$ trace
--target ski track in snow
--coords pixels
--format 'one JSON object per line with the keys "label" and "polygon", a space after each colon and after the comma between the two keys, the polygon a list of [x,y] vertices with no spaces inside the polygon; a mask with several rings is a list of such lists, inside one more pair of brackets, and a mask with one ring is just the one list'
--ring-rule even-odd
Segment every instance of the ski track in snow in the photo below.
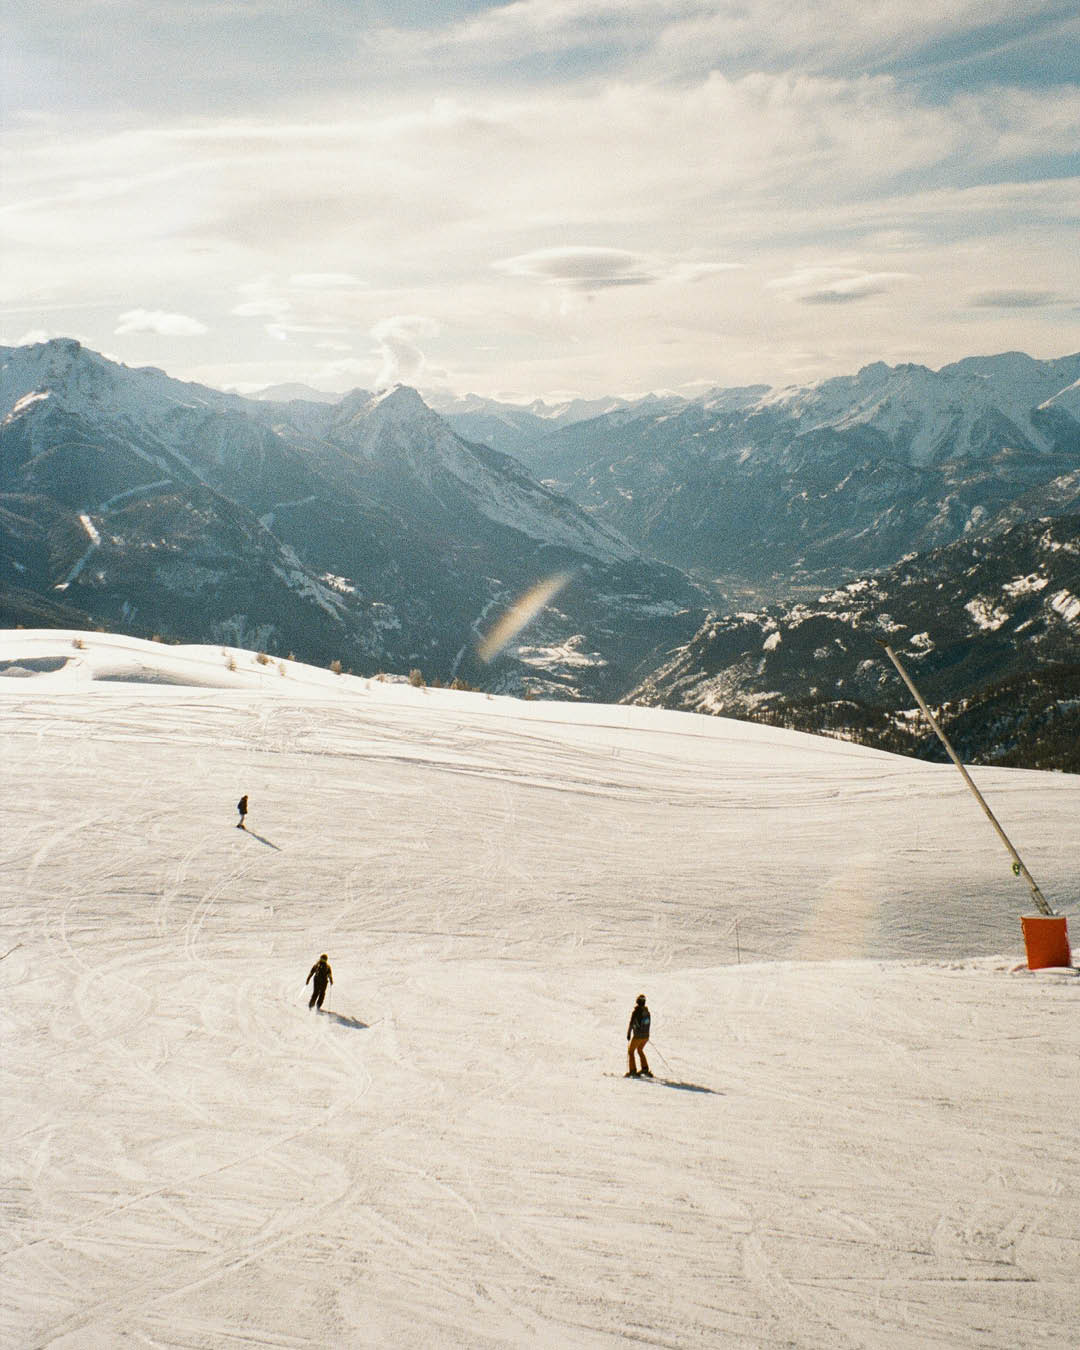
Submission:
{"label": "ski track in snow", "polygon": [[[469,1346],[981,1347],[1074,1349],[1080,1304],[1080,978],[1020,971],[1019,882],[953,770],[744,725],[618,708],[565,708],[351,680],[314,689],[276,675],[257,690],[225,688],[192,651],[129,643],[136,675],[202,684],[90,682],[90,672],[120,662],[115,639],[106,655],[84,649],[65,671],[0,682],[3,1112],[0,1122],[0,1342],[20,1347]],[[1080,783],[1074,777],[982,770],[975,774],[1048,896],[1060,903],[1074,884]],[[653,1006],[657,1082],[624,1082],[626,1018],[639,987]],[[324,1013],[308,1012],[304,975],[324,949],[335,970]],[[0,635],[0,659],[11,659],[34,635]],[[248,830],[236,830],[234,802],[250,793]]]}

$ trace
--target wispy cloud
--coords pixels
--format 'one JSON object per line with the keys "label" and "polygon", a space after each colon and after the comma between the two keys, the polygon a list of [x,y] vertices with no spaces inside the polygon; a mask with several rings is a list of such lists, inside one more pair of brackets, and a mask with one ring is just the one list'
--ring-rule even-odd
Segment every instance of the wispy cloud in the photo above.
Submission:
{"label": "wispy cloud", "polygon": [[1016,289],[992,289],[973,294],[967,302],[974,307],[1004,309],[1028,309],[1048,306],[1058,302],[1059,296],[1053,291],[1037,289],[1014,288]]}
{"label": "wispy cloud", "polygon": [[659,278],[655,268],[645,257],[624,250],[600,247],[572,247],[563,246],[536,250],[495,263],[497,270],[513,276],[528,278],[577,290],[588,291],[616,286],[633,286],[654,284]]}
{"label": "wispy cloud", "polygon": [[31,329],[24,332],[12,340],[8,345],[16,346],[33,345],[47,342],[57,335],[45,329]]}
{"label": "wispy cloud", "polygon": [[1064,56],[1080,18],[1061,0],[917,0],[905,6],[821,0],[811,22],[786,0],[442,0],[438,6],[381,0],[359,13],[339,0],[314,0],[302,13],[282,0],[218,3],[162,0],[151,15],[133,0],[104,0],[90,8],[45,0],[16,14],[8,63],[11,136],[0,214],[6,309],[24,326],[74,327],[101,345],[125,313],[120,356],[137,362],[154,323],[125,317],[149,294],[204,324],[203,360],[178,372],[222,382],[269,383],[325,369],[326,342],[369,380],[433,378],[429,348],[464,387],[542,394],[556,388],[602,393],[686,383],[788,379],[890,354],[947,361],[975,347],[1072,345],[1065,304],[1001,299],[1006,287],[1023,294],[1080,294],[1080,83]]}
{"label": "wispy cloud", "polygon": [[363,38],[366,51],[403,75],[435,65],[483,73],[492,81],[511,65],[518,78],[541,82],[558,60],[580,80],[607,78],[651,83],[660,79],[688,80],[718,69],[735,78],[754,72],[770,74],[797,69],[808,75],[849,77],[860,72],[917,80],[936,97],[944,90],[1023,86],[1044,88],[1076,79],[1066,54],[1080,42],[1080,17],[1068,0],[913,0],[905,4],[851,4],[849,0],[816,0],[811,16],[787,0],[749,0],[737,5],[704,0],[519,0],[515,3],[487,4],[457,19],[434,12],[429,26],[373,27]]}
{"label": "wispy cloud", "polygon": [[690,80],[720,69],[731,76],[788,71],[848,77],[859,71],[894,75],[935,89],[1048,85],[1076,79],[1069,55],[1080,40],[1080,19],[1069,0],[912,0],[904,4],[851,4],[849,0],[816,0],[811,12],[783,0],[720,4],[715,0],[444,0],[421,6],[409,0],[375,0],[363,6],[316,0],[298,8],[291,0],[157,0],[152,15],[139,0],[98,0],[92,5],[72,5],[69,0],[36,0],[35,5],[10,5],[6,80],[9,103],[20,125],[53,108],[115,114],[124,107],[165,116],[227,117],[293,102],[309,106],[321,98],[338,105],[362,80],[365,94],[382,98],[395,88],[412,101],[429,91],[466,90],[481,73],[489,87],[514,88],[606,81]]}
{"label": "wispy cloud", "polygon": [[888,293],[901,284],[913,279],[911,274],[898,272],[869,272],[827,267],[806,268],[789,276],[769,281],[767,287],[781,292],[802,304],[842,304],[855,302],[869,297]]}
{"label": "wispy cloud", "polygon": [[395,315],[380,321],[371,328],[370,335],[379,345],[380,366],[374,382],[377,390],[388,388],[397,383],[416,383],[426,366],[426,358],[419,344],[423,340],[437,337],[440,331],[438,323],[429,317],[421,315]]}
{"label": "wispy cloud", "polygon": [[177,337],[202,336],[209,331],[206,325],[199,320],[187,315],[158,310],[132,309],[120,315],[114,330],[115,335],[150,333],[162,336]]}
{"label": "wispy cloud", "polygon": [[741,264],[717,262],[671,262],[621,249],[591,246],[560,246],[540,249],[492,264],[500,272],[573,290],[587,292],[615,287],[652,285],[664,281],[689,282],[703,280],[737,268]]}

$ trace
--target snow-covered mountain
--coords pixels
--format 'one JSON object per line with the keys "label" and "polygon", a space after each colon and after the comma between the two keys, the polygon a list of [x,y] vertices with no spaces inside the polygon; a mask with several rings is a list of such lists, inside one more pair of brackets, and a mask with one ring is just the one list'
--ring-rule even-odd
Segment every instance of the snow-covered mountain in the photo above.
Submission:
{"label": "snow-covered mountain", "polygon": [[1039,425],[1038,411],[1080,371],[1080,355],[1057,361],[1037,361],[1018,352],[990,358],[971,358],[934,372],[920,365],[889,366],[880,362],[863,368],[856,376],[826,380],[810,386],[781,389],[765,395],[756,405],[758,412],[781,411],[797,423],[799,436],[830,430],[841,432],[862,429],[884,435],[893,454],[915,468],[949,459],[984,458],[1007,446],[1015,450],[1053,451],[1057,443],[1054,434]]}
{"label": "snow-covered mountain", "polygon": [[910,552],[940,547],[973,531],[1014,501],[1080,468],[1080,410],[1075,392],[1080,354],[1049,362],[1010,354],[966,360],[934,372],[922,366],[869,365],[853,376],[777,390],[715,391],[682,407],[644,413],[621,411],[564,429],[518,452],[533,473],[556,485],[644,549],[683,567],[729,580],[741,578],[766,591],[791,594],[793,584],[829,581],[889,565]]}
{"label": "snow-covered mountain", "polygon": [[912,702],[878,643],[887,642],[896,650],[930,703],[944,707],[943,718],[963,757],[973,762],[1012,763],[1080,772],[1080,513],[1001,525],[992,533],[909,558],[891,568],[805,602],[776,604],[758,611],[710,617],[691,641],[674,651],[628,698],[648,705],[748,718],[834,734],[932,758],[944,756],[941,747],[920,717],[910,715]]}
{"label": "snow-covered mountain", "polygon": [[550,403],[543,400],[535,400],[525,405],[507,403],[471,394],[459,397],[443,393],[426,396],[432,407],[442,414],[453,429],[466,439],[527,458],[527,448],[534,442],[563,428],[599,417],[630,412],[655,413],[662,409],[685,405],[686,400],[676,395],[648,395],[636,400],[614,397],[591,399],[576,398]]}
{"label": "snow-covered mountain", "polygon": [[[516,460],[462,440],[409,388],[374,397],[359,390],[336,403],[254,401],[169,379],[157,370],[128,370],[67,340],[0,352],[0,523],[8,621],[25,621],[17,606],[59,601],[112,628],[239,643],[369,670],[418,667],[431,677],[613,696],[627,688],[631,672],[660,644],[688,634],[699,618],[694,587],[672,568],[645,561],[614,530],[531,478]],[[479,662],[475,649],[486,628],[534,586],[556,575],[569,577],[558,599],[534,620],[523,656],[513,648],[492,668]]]}
{"label": "snow-covered mountain", "polygon": [[[1008,679],[1078,660],[1071,638],[1051,614],[1033,628],[1024,613],[1000,632],[954,616],[999,611],[993,592],[1030,573],[1045,578],[1040,597],[1080,594],[1068,519],[1080,511],[1080,423],[1076,415],[1080,356],[1042,363],[1018,354],[967,360],[935,373],[920,367],[867,366],[858,375],[799,389],[713,389],[697,400],[655,399],[626,403],[546,436],[518,459],[461,436],[411,388],[352,393],[332,403],[302,398],[257,401],[177,381],[154,369],[130,370],[63,340],[0,353],[0,622],[73,625],[234,643],[365,671],[420,669],[428,679],[572,697],[639,698],[675,706],[796,718],[803,727],[884,730],[871,693],[845,664],[854,649],[838,613],[833,637],[802,650],[814,627],[799,616],[802,639],[757,653],[788,620],[756,616],[761,594],[804,598],[816,577],[836,587],[906,561],[867,590],[875,608],[904,618],[913,633],[932,631],[937,654],[969,642],[972,659],[934,658],[960,678],[935,689],[939,700],[974,697]],[[672,566],[644,560],[625,536],[727,582],[745,581],[754,614],[709,620],[700,590]],[[972,747],[979,756],[1010,754],[1018,743],[1011,731]],[[501,622],[509,635],[503,655],[487,663],[498,642],[481,645]],[[1063,534],[1056,555],[1036,558],[1037,541]],[[588,408],[530,412],[548,424]],[[585,506],[551,489],[561,474]],[[860,707],[848,721],[831,706],[851,699]],[[550,481],[542,483],[521,466],[525,457]]]}
{"label": "snow-covered mountain", "polygon": [[399,386],[378,396],[348,397],[338,405],[326,433],[328,440],[361,461],[365,485],[377,478],[380,499],[410,506],[429,530],[472,532],[462,526],[472,515],[555,548],[563,548],[605,564],[630,563],[636,551],[612,529],[586,515],[580,508],[531,479],[512,458],[460,439],[440,416],[427,407],[415,389]]}
{"label": "snow-covered mountain", "polygon": [[249,394],[248,397],[258,401],[277,402],[292,402],[296,401],[333,404],[339,402],[342,395],[319,390],[309,385],[298,382],[287,382],[264,387]]}
{"label": "snow-covered mountain", "polygon": [[[1074,969],[1027,970],[1020,921],[1029,892],[952,766],[925,764],[823,738],[652,709],[516,700],[349,678],[235,649],[176,647],[87,632],[0,632],[0,977],[3,993],[0,1342],[14,1348],[287,1347],[291,1350],[699,1347],[703,1350],[1075,1350],[1080,1239],[1080,979]],[[975,771],[982,790],[1078,947],[1080,777],[990,768]],[[652,1009],[651,1080],[625,1081],[627,1017],[639,991]],[[322,1013],[309,1012],[305,975],[325,951],[335,979]],[[235,828],[240,794],[249,794],[247,829]]]}
{"label": "snow-covered mountain", "polygon": [[[685,399],[675,395],[663,396],[652,394],[633,400],[613,396],[593,399],[574,398],[553,402],[537,399],[526,404],[506,402],[470,393],[460,396],[441,389],[425,390],[419,391],[426,405],[442,416],[448,426],[465,440],[513,454],[537,439],[569,425],[614,412],[640,408],[655,411],[662,401],[667,407],[685,403]],[[347,395],[327,393],[302,383],[291,382],[266,387],[247,395],[252,399],[269,402],[335,404]]]}

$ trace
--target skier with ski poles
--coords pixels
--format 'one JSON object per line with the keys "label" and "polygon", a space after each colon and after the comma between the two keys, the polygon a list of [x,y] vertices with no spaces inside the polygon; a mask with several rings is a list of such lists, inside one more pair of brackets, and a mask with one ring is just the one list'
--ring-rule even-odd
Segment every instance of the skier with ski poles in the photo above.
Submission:
{"label": "skier with ski poles", "polygon": [[[638,994],[627,1031],[629,1070],[625,1077],[640,1076],[653,1077],[644,1052],[644,1048],[650,1037],[651,1015],[646,1003],[645,994]],[[636,1067],[635,1052],[640,1061],[640,1070]]]}

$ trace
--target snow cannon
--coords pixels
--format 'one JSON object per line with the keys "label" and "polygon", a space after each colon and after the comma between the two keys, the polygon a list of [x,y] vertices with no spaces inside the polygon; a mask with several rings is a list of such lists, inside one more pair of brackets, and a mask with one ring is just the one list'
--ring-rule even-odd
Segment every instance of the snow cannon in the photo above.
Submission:
{"label": "snow cannon", "polygon": [[1066,916],[1060,915],[1038,915],[1021,915],[1021,921],[1029,970],[1070,967],[1072,963]]}
{"label": "snow cannon", "polygon": [[1020,916],[1028,962],[1030,970],[1072,966],[1066,917],[1055,913],[979,790],[895,652],[886,642],[876,639],[891,661],[970,790],[1012,858],[1012,871],[1015,877],[1023,877],[1031,889],[1032,898],[1039,911],[1037,915]]}

